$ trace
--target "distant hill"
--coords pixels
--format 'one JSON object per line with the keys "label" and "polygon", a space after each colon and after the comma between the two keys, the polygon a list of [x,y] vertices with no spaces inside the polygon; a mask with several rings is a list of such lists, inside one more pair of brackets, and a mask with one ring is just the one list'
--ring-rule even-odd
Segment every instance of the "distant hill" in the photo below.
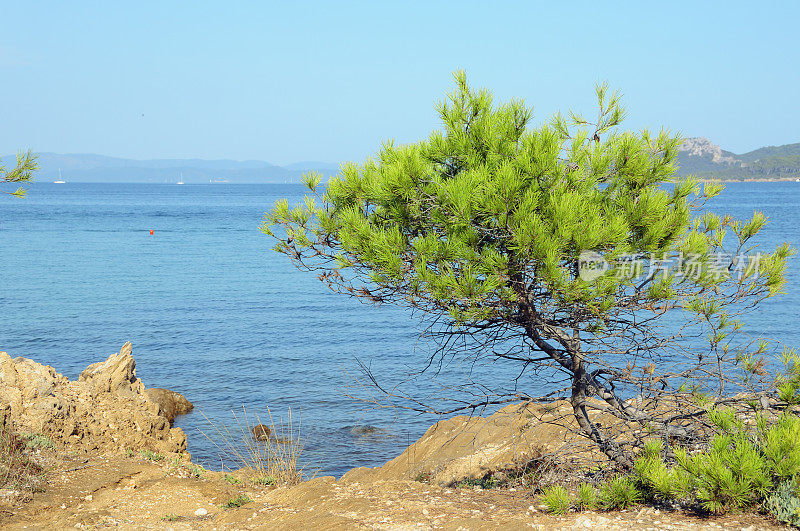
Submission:
{"label": "distant hill", "polygon": [[[38,153],[39,169],[36,175],[38,181],[52,181],[60,178],[69,182],[133,182],[174,183],[181,179],[186,183],[228,182],[233,183],[268,183],[299,182],[303,173],[310,171],[320,172],[327,178],[338,173],[338,164],[315,161],[305,161],[279,166],[265,161],[251,160],[156,159],[138,160],[91,154],[72,154]],[[687,138],[679,150],[677,175],[693,175],[700,178],[730,180],[763,179],[800,179],[800,143],[763,147],[740,155],[723,149],[706,138]],[[14,155],[1,157],[5,164],[13,163]]]}
{"label": "distant hill", "polygon": [[[328,177],[336,173],[338,165],[320,162],[298,162],[284,167],[257,160],[238,161],[234,160],[166,159],[139,160],[111,157],[94,154],[72,154],[38,153],[38,159],[40,170],[35,174],[38,181],[52,181],[60,178],[69,182],[133,182],[174,183],[181,179],[186,183],[206,183],[210,181],[236,183],[267,183],[300,182],[301,175],[308,171],[318,171]],[[13,164],[14,155],[1,157],[5,164]]]}
{"label": "distant hill", "polygon": [[800,143],[763,147],[744,154],[737,154],[724,150],[705,138],[689,138],[684,141],[678,156],[678,175],[693,175],[699,178],[729,180],[766,179],[793,179],[800,178]]}
{"label": "distant hill", "polygon": [[324,173],[330,172],[334,173],[338,172],[339,166],[338,164],[334,164],[317,161],[303,161],[285,165],[283,167],[290,170],[301,171],[305,172],[308,171],[316,171]]}

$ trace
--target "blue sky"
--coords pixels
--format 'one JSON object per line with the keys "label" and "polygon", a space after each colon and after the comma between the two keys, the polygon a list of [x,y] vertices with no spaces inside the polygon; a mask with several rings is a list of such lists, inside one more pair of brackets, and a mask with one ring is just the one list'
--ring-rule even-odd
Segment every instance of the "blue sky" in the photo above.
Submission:
{"label": "blue sky", "polygon": [[594,83],[604,80],[623,91],[629,111],[628,129],[668,127],[689,136],[705,136],[727,149],[741,153],[764,145],[800,142],[800,35],[800,2],[592,2],[391,2],[44,2],[3,1],[0,42],[0,154],[27,147],[36,151],[87,152],[135,158],[181,157],[259,159],[281,164],[302,160],[338,161],[362,159],[375,152],[381,140],[416,141],[438,125],[433,105],[451,86],[451,71],[463,67],[473,84],[491,88],[498,99],[521,98],[534,107],[534,121],[544,120],[556,110],[591,110]]}

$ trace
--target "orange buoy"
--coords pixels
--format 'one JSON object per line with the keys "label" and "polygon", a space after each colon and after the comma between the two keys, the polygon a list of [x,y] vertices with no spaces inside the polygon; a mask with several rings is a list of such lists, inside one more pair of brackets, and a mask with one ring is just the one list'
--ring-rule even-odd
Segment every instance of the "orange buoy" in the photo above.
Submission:
{"label": "orange buoy", "polygon": [[150,231],[150,235],[153,235],[154,234],[154,230],[151,229]]}

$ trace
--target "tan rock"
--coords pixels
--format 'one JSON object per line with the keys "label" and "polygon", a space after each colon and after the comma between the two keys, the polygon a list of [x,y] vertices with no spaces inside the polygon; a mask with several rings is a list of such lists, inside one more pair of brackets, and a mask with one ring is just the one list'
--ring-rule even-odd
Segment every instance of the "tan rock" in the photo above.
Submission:
{"label": "tan rock", "polygon": [[341,480],[347,482],[370,481],[380,479],[417,479],[422,477],[434,484],[449,485],[465,479],[483,477],[486,473],[512,469],[523,466],[533,460],[560,454],[559,458],[568,462],[583,459],[593,461],[597,458],[595,449],[583,439],[575,435],[570,406],[565,402],[550,403],[523,403],[509,405],[489,417],[459,416],[441,421],[429,428],[426,433],[399,456],[378,468],[356,468],[346,473]]}
{"label": "tan rock", "polygon": [[143,394],[145,385],[136,376],[135,361],[132,355],[132,343],[126,342],[117,354],[112,354],[107,360],[89,365],[79,376],[79,382],[88,382],[100,391],[125,394]]}
{"label": "tan rock", "polygon": [[[160,413],[160,406],[145,395],[143,383],[136,377],[131,345],[127,342],[118,354],[111,355],[105,362],[90,365],[80,376],[80,381],[72,382],[58,373],[54,369],[24,358],[11,358],[7,353],[0,353],[0,426],[11,425],[19,431],[44,434],[57,443],[69,444],[71,449],[100,450],[113,453],[129,449],[147,448],[162,453],[181,453],[186,451],[186,437],[182,430],[171,427],[167,418]],[[174,398],[177,410],[185,410],[189,401]]]}

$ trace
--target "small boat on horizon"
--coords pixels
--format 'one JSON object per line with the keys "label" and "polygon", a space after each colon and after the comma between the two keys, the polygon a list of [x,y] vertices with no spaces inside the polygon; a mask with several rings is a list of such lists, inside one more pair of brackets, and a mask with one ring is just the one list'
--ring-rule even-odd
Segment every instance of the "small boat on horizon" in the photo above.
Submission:
{"label": "small boat on horizon", "polygon": [[182,179],[182,171],[180,174],[180,178],[178,182],[175,184],[179,185],[183,185],[184,183]]}
{"label": "small boat on horizon", "polygon": [[52,181],[54,182],[52,183],[59,184],[64,184],[67,182],[63,180],[61,168],[59,168],[59,180]]}

